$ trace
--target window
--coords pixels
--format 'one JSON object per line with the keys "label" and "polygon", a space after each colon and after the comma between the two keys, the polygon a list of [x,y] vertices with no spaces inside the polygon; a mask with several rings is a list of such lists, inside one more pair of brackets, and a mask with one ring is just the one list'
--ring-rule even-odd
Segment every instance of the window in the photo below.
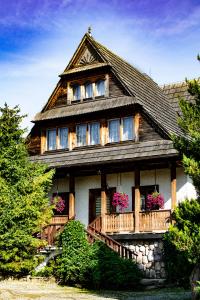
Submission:
{"label": "window", "polygon": [[52,130],[47,130],[47,150],[55,150],[56,148],[56,129],[50,129]]}
{"label": "window", "polygon": [[[140,186],[140,210],[146,210],[146,201],[148,194],[152,194],[155,190],[156,189],[159,193],[159,185],[150,185],[148,186]],[[132,209],[134,212],[135,204],[135,189],[133,186],[132,191]]]}
{"label": "window", "polygon": [[110,143],[115,142],[119,142],[120,140],[120,119],[116,119],[114,120],[110,120],[109,123],[109,141]]}
{"label": "window", "polygon": [[76,101],[81,99],[81,89],[80,85],[77,85],[73,87],[73,100]]}
{"label": "window", "polygon": [[104,80],[100,80],[96,82],[96,96],[104,96],[105,94],[105,84]]}
{"label": "window", "polygon": [[133,118],[131,117],[125,117],[127,118],[123,118],[122,121],[123,129],[123,133],[122,140],[124,141],[128,140],[132,140],[133,138]]}
{"label": "window", "polygon": [[100,125],[97,121],[96,123],[90,123],[89,126],[89,145],[101,144],[100,143]]}
{"label": "window", "polygon": [[92,98],[93,96],[93,92],[92,83],[86,83],[85,86],[85,98]]}
{"label": "window", "polygon": [[87,129],[87,125],[85,124],[79,124],[81,125],[77,125],[76,128],[77,144],[78,148],[80,146],[85,146],[87,144],[86,141]]}
{"label": "window", "polygon": [[58,129],[59,145],[59,149],[63,149],[68,148],[68,128],[60,128]]}

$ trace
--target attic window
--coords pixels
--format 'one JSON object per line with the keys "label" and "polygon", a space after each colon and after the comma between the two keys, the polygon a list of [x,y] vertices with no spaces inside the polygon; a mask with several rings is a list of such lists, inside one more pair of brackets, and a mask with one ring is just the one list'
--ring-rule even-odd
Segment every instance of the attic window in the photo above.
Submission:
{"label": "attic window", "polygon": [[77,85],[73,87],[73,100],[76,101],[81,99],[81,89],[80,85]]}
{"label": "attic window", "polygon": [[105,94],[105,81],[104,80],[100,80],[96,82],[96,94],[97,98],[99,96],[104,96]]}
{"label": "attic window", "polygon": [[85,98],[92,98],[93,96],[93,92],[92,83],[89,82],[85,84]]}

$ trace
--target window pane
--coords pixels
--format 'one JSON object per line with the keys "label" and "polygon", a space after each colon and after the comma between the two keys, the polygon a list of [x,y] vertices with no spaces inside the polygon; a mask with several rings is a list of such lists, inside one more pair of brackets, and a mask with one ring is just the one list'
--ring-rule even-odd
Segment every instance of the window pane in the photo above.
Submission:
{"label": "window pane", "polygon": [[133,118],[131,117],[126,117],[128,118],[123,118],[123,141],[128,140],[134,139],[133,138]]}
{"label": "window pane", "polygon": [[85,98],[92,98],[93,94],[92,85],[92,83],[87,83],[85,86]]}
{"label": "window pane", "polygon": [[80,100],[81,98],[81,91],[80,86],[75,86],[73,89],[73,100]]}
{"label": "window pane", "polygon": [[48,130],[47,133],[47,150],[55,150],[56,148],[56,129],[52,129],[54,130]]}
{"label": "window pane", "polygon": [[89,133],[90,137],[89,144],[92,145],[99,144],[100,142],[100,124],[98,123],[93,123],[89,124]]}
{"label": "window pane", "polygon": [[120,139],[120,121],[118,118],[117,120],[113,120],[109,121],[109,142],[118,142]]}
{"label": "window pane", "polygon": [[87,125],[85,124],[81,124],[83,125],[77,125],[76,129],[77,139],[77,146],[84,146],[86,145],[86,141]]}
{"label": "window pane", "polygon": [[97,96],[101,96],[105,95],[105,84],[103,80],[99,80],[101,81],[96,82],[96,90]]}
{"label": "window pane", "polygon": [[59,147],[60,149],[64,149],[68,147],[68,128],[59,128],[58,132],[60,144]]}

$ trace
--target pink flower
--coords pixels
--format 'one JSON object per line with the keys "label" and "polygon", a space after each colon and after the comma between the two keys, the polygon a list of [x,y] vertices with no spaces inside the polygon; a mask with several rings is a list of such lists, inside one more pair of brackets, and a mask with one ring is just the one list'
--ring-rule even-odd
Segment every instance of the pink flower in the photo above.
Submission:
{"label": "pink flower", "polygon": [[51,204],[55,205],[55,210],[61,213],[62,213],[65,207],[65,203],[63,199],[61,198],[63,197],[58,196],[56,196],[51,199]]}
{"label": "pink flower", "polygon": [[113,206],[118,207],[119,207],[120,212],[121,212],[126,208],[128,207],[128,195],[125,193],[116,192],[115,194],[114,192],[112,203]]}
{"label": "pink flower", "polygon": [[164,208],[164,198],[160,193],[156,192],[153,193],[148,195],[146,201],[146,208],[152,210],[161,209],[159,208]]}

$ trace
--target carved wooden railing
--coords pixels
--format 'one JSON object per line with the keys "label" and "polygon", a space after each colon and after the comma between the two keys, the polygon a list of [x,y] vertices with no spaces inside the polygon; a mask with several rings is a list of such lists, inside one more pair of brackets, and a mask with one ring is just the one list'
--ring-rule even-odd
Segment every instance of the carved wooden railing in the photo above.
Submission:
{"label": "carved wooden railing", "polygon": [[49,225],[48,225],[44,228],[43,229],[41,235],[41,239],[47,240],[49,246],[50,245],[54,245],[55,240],[58,233],[62,232],[64,228],[64,225],[69,221],[69,217],[67,215],[64,215],[60,216],[53,216]]}
{"label": "carved wooden railing", "polygon": [[129,259],[133,259],[134,258],[138,255],[121,244],[105,234],[99,231],[95,228],[90,225],[92,224],[90,224],[87,229],[86,231],[88,239],[89,242],[92,243],[96,240],[99,240],[106,244],[106,245],[114,251],[118,253],[120,257]]}
{"label": "carved wooden railing", "polygon": [[167,231],[171,222],[171,210],[158,210],[156,211],[149,211],[141,212],[139,213],[140,227],[140,232],[144,232],[163,231]]}
{"label": "carved wooden railing", "polygon": [[106,214],[103,216],[102,217],[102,231],[108,233],[122,232],[124,231],[129,232],[134,231],[134,212],[127,212],[123,213],[120,213]]}

